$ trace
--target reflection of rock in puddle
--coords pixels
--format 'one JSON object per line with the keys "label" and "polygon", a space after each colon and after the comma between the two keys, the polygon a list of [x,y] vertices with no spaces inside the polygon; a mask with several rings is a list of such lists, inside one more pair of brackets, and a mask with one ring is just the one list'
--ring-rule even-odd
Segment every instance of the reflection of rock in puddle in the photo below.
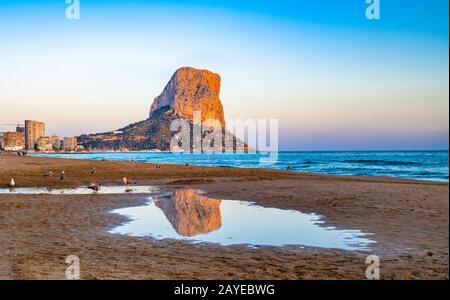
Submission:
{"label": "reflection of rock in puddle", "polygon": [[212,243],[226,246],[231,245],[264,246],[304,246],[351,250],[370,250],[370,245],[376,242],[367,238],[367,234],[358,230],[339,229],[325,226],[321,216],[311,213],[304,213],[297,211],[258,206],[253,203],[239,200],[210,199],[202,195],[202,191],[192,190],[176,190],[172,193],[158,193],[148,197],[148,201],[143,206],[129,207],[111,211],[126,217],[130,220],[110,230],[110,233],[144,237],[148,236],[158,240],[171,239],[190,241],[196,243]]}
{"label": "reflection of rock in puddle", "polygon": [[193,190],[177,190],[171,195],[156,197],[154,200],[155,205],[162,210],[169,221],[177,232],[179,234],[183,236],[190,237],[211,232],[220,228],[222,224],[220,206],[222,200],[210,199],[197,194],[200,192]]}

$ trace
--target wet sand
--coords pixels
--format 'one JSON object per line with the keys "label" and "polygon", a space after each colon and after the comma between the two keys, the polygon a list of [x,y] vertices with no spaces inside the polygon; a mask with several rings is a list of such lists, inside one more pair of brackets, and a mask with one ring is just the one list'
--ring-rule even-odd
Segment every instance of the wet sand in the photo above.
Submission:
{"label": "wet sand", "polygon": [[[126,221],[124,217],[109,212],[113,209],[144,204],[146,196],[135,195],[0,195],[0,279],[65,279],[65,257],[74,254],[81,258],[81,279],[365,279],[366,255],[375,254],[381,258],[381,279],[448,279],[449,223],[449,185],[382,178],[322,176],[256,169],[216,168],[164,165],[159,169],[153,164],[22,157],[2,153],[0,157],[0,187],[6,187],[10,178],[14,178],[18,187],[77,187],[94,182],[105,185],[119,185],[125,176],[141,185],[157,185],[168,191],[187,187],[204,190],[213,198],[253,201],[263,206],[317,213],[324,216],[325,225],[348,229],[357,229],[375,234],[370,237],[378,242],[369,252],[355,252],[315,248],[263,247],[256,249],[240,246],[196,245],[178,241],[157,241],[150,239],[108,234],[108,230]],[[58,175],[62,169],[66,172],[66,180],[61,182]],[[50,178],[42,176],[50,170],[55,174]],[[97,170],[95,176],[89,173],[94,165]]]}

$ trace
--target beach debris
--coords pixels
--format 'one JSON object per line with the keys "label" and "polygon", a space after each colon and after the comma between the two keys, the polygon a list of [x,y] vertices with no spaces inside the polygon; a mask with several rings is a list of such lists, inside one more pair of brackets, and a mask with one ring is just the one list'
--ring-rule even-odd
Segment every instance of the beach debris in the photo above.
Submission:
{"label": "beach debris", "polygon": [[14,187],[15,189],[15,185],[16,185],[14,180],[12,177],[9,184],[9,187],[13,189]]}
{"label": "beach debris", "polygon": [[132,188],[128,188],[124,191],[127,193],[129,193],[133,191],[133,189]]}
{"label": "beach debris", "polygon": [[44,177],[49,177],[53,176],[53,172],[51,170],[49,171],[45,174],[44,173]]}
{"label": "beach debris", "polygon": [[61,171],[60,178],[60,180],[63,180],[61,181],[65,180],[65,171],[63,171],[65,170]]}
{"label": "beach debris", "polygon": [[91,174],[94,175],[96,174],[96,170],[95,165],[91,170]]}
{"label": "beach debris", "polygon": [[91,183],[87,188],[98,192],[100,188],[99,184],[97,183]]}

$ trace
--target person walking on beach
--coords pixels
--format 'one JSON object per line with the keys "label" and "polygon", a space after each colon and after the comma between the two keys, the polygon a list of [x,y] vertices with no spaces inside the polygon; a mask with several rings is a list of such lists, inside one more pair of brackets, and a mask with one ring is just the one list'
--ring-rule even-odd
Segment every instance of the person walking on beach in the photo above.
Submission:
{"label": "person walking on beach", "polygon": [[91,175],[95,175],[96,174],[96,170],[95,165],[91,170]]}
{"label": "person walking on beach", "polygon": [[66,180],[65,179],[65,174],[64,169],[62,172],[61,170],[60,179],[62,181]]}

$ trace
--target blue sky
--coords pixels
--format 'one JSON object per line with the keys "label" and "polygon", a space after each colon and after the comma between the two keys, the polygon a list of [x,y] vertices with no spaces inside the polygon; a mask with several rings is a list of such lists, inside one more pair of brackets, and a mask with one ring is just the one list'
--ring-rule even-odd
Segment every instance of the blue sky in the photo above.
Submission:
{"label": "blue sky", "polygon": [[280,125],[280,148],[286,150],[448,149],[448,1],[431,1],[381,0],[381,20],[367,20],[365,16],[365,0],[267,1],[242,0],[114,1],[81,0],[81,19],[69,22],[65,17],[65,0],[0,1],[0,97],[3,108],[0,112],[0,123],[12,123],[28,118],[46,121],[49,133],[68,135],[109,130],[146,118],[151,101],[160,93],[174,71],[182,65],[210,69],[222,76],[222,100],[227,118],[278,118]]}

